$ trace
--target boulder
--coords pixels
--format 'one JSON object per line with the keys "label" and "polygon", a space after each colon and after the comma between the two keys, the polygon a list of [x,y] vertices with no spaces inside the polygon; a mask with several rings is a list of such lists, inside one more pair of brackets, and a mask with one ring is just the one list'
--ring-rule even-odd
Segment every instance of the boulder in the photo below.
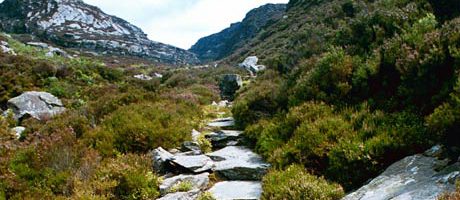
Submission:
{"label": "boulder", "polygon": [[259,65],[257,64],[259,59],[258,58],[257,56],[248,56],[239,66],[249,71],[251,74],[259,72],[264,70],[267,68],[263,65]]}
{"label": "boulder", "polygon": [[210,127],[220,128],[233,127],[235,125],[235,121],[234,118],[230,117],[228,118],[221,118],[213,120],[209,123],[206,125]]}
{"label": "boulder", "polygon": [[164,173],[168,171],[168,162],[173,159],[174,155],[165,150],[161,147],[159,147],[151,152],[153,165],[154,171],[158,173]]}
{"label": "boulder", "polygon": [[25,127],[19,126],[11,129],[15,134],[18,139],[20,138],[22,134],[26,129]]}
{"label": "boulder", "polygon": [[237,91],[243,86],[243,82],[241,76],[237,74],[225,74],[227,75],[223,75],[219,85],[221,93],[221,97],[224,99],[230,100],[230,101],[234,100],[236,91]]}
{"label": "boulder", "polygon": [[38,120],[44,120],[54,116],[61,113],[65,111],[65,109],[61,101],[56,97],[49,93],[43,92],[26,92],[21,95],[17,97],[13,98],[8,101],[8,105],[9,109],[13,112],[15,119],[20,119],[26,116],[30,116]]}
{"label": "boulder", "polygon": [[270,165],[263,161],[262,157],[245,147],[237,146],[230,146],[206,155],[215,161],[215,166],[212,170],[220,177],[227,180],[260,180],[266,173]]}
{"label": "boulder", "polygon": [[197,199],[198,196],[200,192],[200,190],[191,190],[193,191],[185,192],[180,192],[168,194],[165,196],[161,198],[157,199],[158,200],[193,200]]}
{"label": "boulder", "polygon": [[260,182],[244,181],[226,181],[220,182],[215,184],[209,191],[212,195],[212,196],[218,200],[232,200],[236,199],[247,200],[257,200],[261,198],[262,190],[262,186]]}
{"label": "boulder", "polygon": [[10,48],[9,43],[4,41],[0,41],[0,51],[3,53],[11,54],[13,55],[17,55],[14,51],[14,50]]}
{"label": "boulder", "polygon": [[201,189],[199,190],[204,189],[208,186],[209,182],[209,173],[201,173],[203,174],[195,175],[180,175],[169,178],[163,180],[159,188],[161,193],[164,194],[171,190],[173,187],[181,183],[182,182],[188,182],[192,184],[192,190]]}
{"label": "boulder", "polygon": [[213,147],[220,148],[222,148],[228,146],[233,146],[237,144],[241,134],[243,133],[242,131],[228,130],[220,130],[222,131],[218,131],[210,133],[206,135],[206,138],[212,143]]}
{"label": "boulder", "polygon": [[186,169],[187,170],[194,173],[200,173],[205,172],[211,170],[214,164],[212,160],[208,157],[204,155],[193,155],[189,156],[185,155],[175,155],[171,161],[172,165],[177,167],[178,168]]}
{"label": "boulder", "polygon": [[438,146],[437,146],[422,154],[407,157],[395,163],[388,168],[379,176],[374,179],[368,184],[362,187],[356,191],[346,196],[343,200],[364,200],[368,199],[377,200],[387,200],[391,199],[398,200],[435,200],[443,193],[455,190],[455,183],[460,176],[460,164],[456,163],[449,166],[448,160],[435,158],[440,154]]}

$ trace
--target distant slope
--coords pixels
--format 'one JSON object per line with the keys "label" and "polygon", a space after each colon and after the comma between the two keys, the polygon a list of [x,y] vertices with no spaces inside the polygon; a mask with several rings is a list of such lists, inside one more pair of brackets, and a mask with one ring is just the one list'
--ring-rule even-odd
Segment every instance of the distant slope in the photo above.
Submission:
{"label": "distant slope", "polygon": [[266,26],[282,18],[286,9],[286,4],[268,4],[250,11],[242,22],[234,23],[228,28],[218,33],[200,39],[196,44],[191,47],[190,51],[196,53],[201,60],[206,61],[218,60],[230,54],[237,49],[242,47],[248,41],[254,37]]}
{"label": "distant slope", "polygon": [[94,51],[99,53],[121,55],[135,56],[144,58],[159,62],[173,64],[193,64],[199,62],[195,55],[185,50],[157,42],[149,40],[144,32],[139,28],[117,17],[109,15],[103,12],[99,8],[86,4],[80,0],[5,0],[0,6],[0,28],[9,33],[32,34],[39,37],[42,40],[52,41],[58,45],[68,48],[80,49],[84,51]]}

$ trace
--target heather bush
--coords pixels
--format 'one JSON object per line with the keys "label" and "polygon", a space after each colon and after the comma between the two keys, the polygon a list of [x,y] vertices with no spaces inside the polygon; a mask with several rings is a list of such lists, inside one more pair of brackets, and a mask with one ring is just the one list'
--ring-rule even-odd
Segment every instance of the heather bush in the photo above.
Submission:
{"label": "heather bush", "polygon": [[320,178],[310,174],[300,165],[293,165],[284,170],[274,170],[268,173],[263,179],[263,190],[262,199],[271,200],[282,200],[286,199],[299,200],[336,200],[341,199],[344,195],[344,191],[338,184],[330,183],[323,178]]}

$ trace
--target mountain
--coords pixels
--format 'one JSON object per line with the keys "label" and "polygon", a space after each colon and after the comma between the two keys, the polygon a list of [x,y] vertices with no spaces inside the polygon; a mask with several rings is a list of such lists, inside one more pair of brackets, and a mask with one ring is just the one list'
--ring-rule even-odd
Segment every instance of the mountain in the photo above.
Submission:
{"label": "mountain", "polygon": [[194,54],[179,48],[149,40],[144,32],[139,28],[120,18],[106,14],[98,8],[87,4],[80,0],[5,0],[0,6],[0,29],[6,32],[20,34],[31,34],[43,40],[52,42],[63,47],[112,55],[122,55],[140,57],[163,63],[182,65],[180,64],[195,64],[200,62]]}
{"label": "mountain", "polygon": [[230,54],[237,49],[241,47],[248,41],[254,37],[268,25],[282,18],[286,9],[286,4],[268,4],[255,9],[254,9],[248,13],[242,22],[234,23],[228,28],[218,33],[202,38],[188,50],[197,54],[201,60],[206,61],[218,60]]}

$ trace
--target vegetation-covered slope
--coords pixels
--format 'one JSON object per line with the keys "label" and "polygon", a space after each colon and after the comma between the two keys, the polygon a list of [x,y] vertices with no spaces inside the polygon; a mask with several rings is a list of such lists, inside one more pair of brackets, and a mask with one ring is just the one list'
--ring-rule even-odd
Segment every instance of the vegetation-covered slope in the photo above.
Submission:
{"label": "vegetation-covered slope", "polygon": [[[8,117],[0,116],[0,199],[154,199],[159,196],[158,186],[159,178],[152,171],[151,158],[147,156],[147,152],[159,146],[166,148],[178,147],[184,140],[190,140],[192,128],[199,128],[201,119],[208,117],[203,108],[214,100],[218,100],[217,82],[219,74],[239,72],[233,68],[202,69],[190,70],[182,69],[176,70],[159,68],[155,66],[131,65],[124,65],[109,67],[97,60],[85,58],[68,59],[60,57],[46,57],[45,51],[28,46],[0,34],[0,40],[8,42],[10,47],[16,51],[17,56],[0,52],[0,107],[5,110],[7,100],[17,96],[27,91],[48,91],[61,99],[68,110],[63,114],[45,121],[26,119],[18,122]],[[132,77],[139,73],[146,74],[161,73],[164,77],[145,81],[139,80]],[[10,129],[19,125],[27,128],[20,139],[16,139]]]}
{"label": "vegetation-covered slope", "polygon": [[[259,76],[255,82],[240,92],[232,112],[240,126],[246,128],[246,135],[253,139],[254,147],[262,154],[279,170],[287,169],[286,174],[291,173],[288,166],[300,164],[313,174],[324,176],[327,180],[339,183],[347,190],[355,189],[378,174],[390,164],[408,155],[421,152],[437,142],[448,145],[453,160],[458,157],[460,115],[458,111],[459,70],[460,18],[457,18],[459,5],[457,1],[395,0],[298,0],[289,2],[287,14],[289,18],[280,20],[260,33],[252,42],[229,57],[227,61],[240,62],[246,55],[258,55],[270,70]],[[265,188],[269,189],[279,182],[266,182]],[[301,191],[285,191],[287,195],[295,194],[302,195]],[[291,199],[303,199],[299,196],[293,195]],[[307,186],[309,182],[296,182]],[[267,200],[276,196],[265,196]],[[279,177],[283,173],[276,170]],[[336,199],[332,197],[323,199]]]}

